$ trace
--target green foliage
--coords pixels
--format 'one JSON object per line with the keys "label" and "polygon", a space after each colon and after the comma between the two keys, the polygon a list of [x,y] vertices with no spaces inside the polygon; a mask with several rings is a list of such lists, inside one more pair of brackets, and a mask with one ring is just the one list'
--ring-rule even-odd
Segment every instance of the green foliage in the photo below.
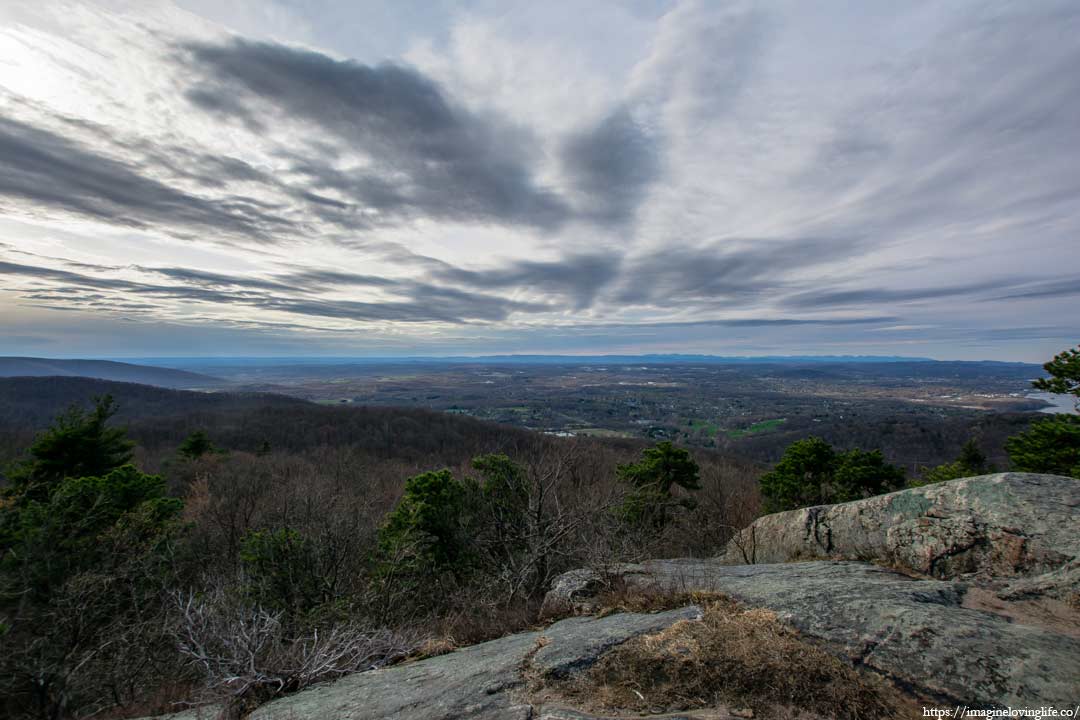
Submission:
{"label": "green foliage", "polygon": [[312,544],[297,531],[285,527],[275,530],[261,530],[249,532],[241,543],[240,558],[246,572],[248,583],[247,591],[253,601],[260,606],[276,610],[283,610],[292,615],[313,610],[319,603],[321,598],[317,559]]}
{"label": "green foliage", "polygon": [[794,442],[788,446],[778,464],[769,472],[763,475],[760,481],[760,488],[765,501],[765,512],[774,512],[823,503],[822,487],[828,483],[836,461],[836,453],[828,443],[816,436]]}
{"label": "green foliage", "polygon": [[21,590],[39,598],[46,598],[69,578],[77,573],[110,564],[109,545],[103,541],[106,535],[135,530],[142,536],[153,536],[165,530],[182,510],[182,500],[165,497],[165,485],[160,477],[141,473],[131,465],[125,465],[103,476],[69,477],[62,480],[49,497],[43,500],[22,496],[3,509],[3,558],[0,564],[9,580],[17,577]]}
{"label": "green foliage", "polygon": [[1076,348],[1068,349],[1058,354],[1051,360],[1043,365],[1050,378],[1036,380],[1032,382],[1033,387],[1048,392],[1058,394],[1070,394],[1077,397],[1077,405],[1080,410],[1080,345]]}
{"label": "green foliage", "polygon": [[618,466],[616,470],[618,478],[632,487],[619,512],[627,522],[660,526],[666,524],[670,508],[678,506],[693,507],[693,498],[673,499],[672,488],[677,486],[685,490],[700,490],[699,467],[687,450],[675,447],[671,442],[665,441],[642,451],[642,458],[639,462]]}
{"label": "green foliage", "polygon": [[1080,479],[1080,415],[1056,414],[1045,419],[1034,422],[1027,431],[1012,437],[1005,443],[1013,469],[1020,471],[1055,474],[1074,477]]}
{"label": "green foliage", "polygon": [[379,546],[382,556],[400,569],[415,572],[437,573],[446,571],[461,573],[470,565],[469,538],[470,512],[476,493],[475,485],[458,481],[448,469],[428,472],[409,478],[406,482],[404,495],[379,532]]}
{"label": "green foliage", "polygon": [[102,682],[132,682],[134,667],[145,668],[153,652],[149,638],[161,633],[161,621],[148,619],[158,605],[172,540],[178,527],[183,501],[167,497],[163,479],[142,473],[128,463],[132,446],[122,430],[106,426],[116,409],[110,397],[104,397],[90,413],[74,407],[56,419],[54,425],[38,437],[31,450],[31,459],[18,468],[0,500],[0,610],[8,611],[5,654],[0,655],[0,697],[6,695],[39,717],[68,717],[70,708],[107,707],[117,695],[103,696]]}
{"label": "green foliage", "polygon": [[936,467],[923,469],[921,478],[917,481],[911,483],[912,486],[919,486],[994,472],[993,466],[987,464],[986,457],[974,439],[969,439],[962,448],[959,456],[955,461],[943,464]]}
{"label": "green foliage", "polygon": [[489,499],[500,511],[513,512],[523,512],[528,507],[528,488],[522,468],[504,454],[486,454],[473,458],[471,465],[480,475],[479,487],[485,498]]}
{"label": "green foliage", "polygon": [[163,480],[125,465],[101,476],[65,477],[44,500],[27,493],[10,499],[0,511],[0,606],[14,609],[11,637],[0,663],[0,676],[6,676],[7,693],[33,704],[39,717],[67,717],[66,707],[108,706],[116,696],[102,696],[101,684],[130,682],[134,666],[144,670],[159,646],[150,647],[151,639],[161,633],[161,621],[154,617],[168,569],[167,562],[183,502],[166,496]]}
{"label": "green foliage", "polygon": [[88,411],[74,405],[54,420],[54,424],[38,437],[30,449],[31,459],[10,474],[11,485],[6,494],[27,495],[40,500],[50,495],[54,486],[67,477],[101,476],[131,461],[133,445],[122,428],[110,427],[106,424],[117,410],[113,397],[107,395],[96,399],[94,410]]}
{"label": "green foliage", "polygon": [[846,502],[889,492],[903,485],[906,479],[903,470],[886,462],[880,450],[866,451],[854,449],[837,455],[837,461],[833,476],[829,502]]}
{"label": "green foliage", "polygon": [[[1005,444],[1013,469],[1020,471],[1055,474],[1080,478],[1080,415],[1056,414],[1045,419],[1034,422],[1027,431],[1009,438]],[[1051,378],[1033,380],[1032,387],[1052,393],[1073,395],[1077,397],[1077,409],[1080,410],[1080,347],[1061,352],[1043,366]]]}
{"label": "green foliage", "polygon": [[487,554],[506,555],[521,551],[525,541],[526,515],[529,511],[530,491],[523,469],[504,454],[487,454],[473,458],[471,465],[480,475],[479,482],[465,483],[472,496],[479,489],[479,497],[473,497],[472,527],[468,531],[477,546],[486,547]]}
{"label": "green foliage", "polygon": [[220,452],[211,442],[206,432],[200,429],[193,432],[185,439],[178,449],[178,455],[189,460],[194,460],[210,453]]}
{"label": "green foliage", "polygon": [[904,481],[903,470],[886,462],[880,451],[864,451],[856,449],[839,454],[825,441],[815,436],[791,443],[775,467],[761,478],[760,485],[766,512],[776,512],[809,506],[850,501],[890,491],[902,485]]}

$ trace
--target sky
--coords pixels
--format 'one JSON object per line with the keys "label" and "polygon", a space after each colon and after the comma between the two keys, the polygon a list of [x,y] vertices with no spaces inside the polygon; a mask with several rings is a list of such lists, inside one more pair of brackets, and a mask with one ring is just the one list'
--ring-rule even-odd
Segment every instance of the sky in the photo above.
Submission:
{"label": "sky", "polygon": [[739,2],[720,0],[461,1],[249,0],[7,0],[0,4],[0,354],[64,357],[710,353],[723,355],[870,354],[1042,362],[1080,340],[1080,5],[1072,0],[905,2],[854,0]]}

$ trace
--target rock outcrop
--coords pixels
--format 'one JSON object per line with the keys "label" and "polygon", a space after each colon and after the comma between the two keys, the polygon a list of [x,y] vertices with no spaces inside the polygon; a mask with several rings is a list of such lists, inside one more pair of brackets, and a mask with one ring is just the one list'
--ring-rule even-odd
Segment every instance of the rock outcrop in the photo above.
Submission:
{"label": "rock outcrop", "polygon": [[[1009,704],[1019,706],[1070,702],[1080,684],[1080,639],[1037,624],[1021,624],[998,613],[964,607],[969,585],[958,581],[922,580],[882,567],[861,562],[819,561],[779,564],[723,565],[715,561],[659,560],[612,568],[625,584],[645,591],[718,592],[747,605],[766,608],[835,655],[884,676],[922,696],[946,702],[975,705]],[[562,576],[546,599],[547,609],[589,610],[601,578],[588,571],[575,571]]]}
{"label": "rock outcrop", "polygon": [[1003,593],[1048,595],[1069,602],[1080,590],[1080,481],[1068,477],[1023,473],[1000,473],[923,486],[843,504],[812,507],[764,516],[734,537],[720,560],[727,563],[777,563],[816,559],[839,559],[876,561],[941,579],[968,577],[997,585]]}

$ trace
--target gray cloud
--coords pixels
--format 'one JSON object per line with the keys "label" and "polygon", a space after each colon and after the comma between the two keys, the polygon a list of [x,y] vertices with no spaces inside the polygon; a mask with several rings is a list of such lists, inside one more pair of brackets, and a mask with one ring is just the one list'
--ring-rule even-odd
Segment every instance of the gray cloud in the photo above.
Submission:
{"label": "gray cloud", "polygon": [[584,309],[592,305],[598,293],[616,278],[621,260],[618,255],[610,254],[571,255],[558,261],[516,261],[499,268],[483,271],[469,270],[446,265],[432,274],[440,280],[484,289],[523,288],[569,297],[575,309]]}
{"label": "gray cloud", "polygon": [[1009,285],[998,280],[947,286],[894,289],[875,287],[870,287],[835,290],[828,289],[804,291],[785,297],[782,302],[785,306],[795,308],[823,308],[855,305],[860,306],[934,300],[944,298],[976,294]]}
{"label": "gray cloud", "polygon": [[[413,281],[397,281],[391,288],[394,294],[403,297],[367,302],[325,299],[308,294],[305,287],[288,285],[276,280],[265,281],[181,268],[154,268],[147,271],[187,283],[182,285],[159,285],[85,274],[59,269],[0,261],[0,274],[62,284],[57,288],[29,290],[25,297],[40,300],[64,299],[69,308],[84,307],[103,309],[148,309],[156,306],[133,302],[121,293],[130,293],[144,299],[154,298],[201,302],[224,306],[235,305],[307,316],[361,321],[436,322],[460,324],[506,320],[512,313],[532,313],[550,310],[550,306],[540,303],[521,302],[489,294],[475,293]],[[120,293],[112,295],[85,292],[86,288]],[[344,274],[344,278],[354,280],[358,277]]]}
{"label": "gray cloud", "polygon": [[549,228],[567,219],[568,210],[554,192],[537,185],[530,168],[530,138],[524,131],[456,106],[435,83],[407,67],[389,64],[372,67],[286,46],[237,39],[223,45],[191,44],[184,47],[192,66],[202,74],[198,84],[188,90],[187,99],[205,110],[248,122],[269,122],[278,115],[304,121],[336,136],[339,142],[369,154],[375,167],[346,175],[320,163],[299,163],[294,169],[307,175],[313,186],[342,191],[366,207],[395,216],[422,216],[479,221],[513,222]]}
{"label": "gray cloud", "polygon": [[582,131],[567,140],[561,151],[562,162],[583,204],[582,214],[603,223],[618,223],[631,219],[649,187],[660,176],[660,154],[656,142],[633,117],[628,109],[620,108],[610,114],[595,126]]}
{"label": "gray cloud", "polygon": [[281,281],[290,283],[300,287],[357,286],[382,287],[398,285],[399,281],[392,279],[378,276],[339,271],[321,270],[306,270],[302,271],[296,271],[279,276]]}
{"label": "gray cloud", "polygon": [[1019,289],[1012,293],[992,298],[998,300],[1023,299],[1053,298],[1080,294],[1080,278],[1074,277],[1060,280],[1056,280],[1033,284]]}
{"label": "gray cloud", "polygon": [[283,220],[265,215],[254,200],[237,196],[228,196],[211,199],[195,196],[155,180],[140,169],[96,153],[72,140],[9,118],[0,117],[0,196],[20,198],[37,205],[88,216],[111,223],[142,227],[157,225],[172,229],[186,228],[190,232],[232,233],[264,238],[287,227]]}
{"label": "gray cloud", "polygon": [[730,302],[740,298],[751,298],[758,302],[762,293],[784,286],[781,279],[787,271],[832,261],[848,253],[857,241],[849,239],[808,237],[781,241],[761,239],[733,239],[701,246],[688,245],[652,251],[628,261],[614,296],[615,301],[630,304],[669,306],[674,303],[714,303],[718,301]]}

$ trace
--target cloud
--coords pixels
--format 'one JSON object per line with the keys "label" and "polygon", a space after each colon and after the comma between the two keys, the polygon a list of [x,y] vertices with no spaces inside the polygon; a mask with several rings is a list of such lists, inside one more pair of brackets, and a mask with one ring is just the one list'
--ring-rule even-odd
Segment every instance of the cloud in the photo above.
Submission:
{"label": "cloud", "polygon": [[183,228],[190,232],[232,233],[261,238],[288,227],[286,221],[262,213],[258,203],[242,196],[225,196],[212,199],[196,196],[158,181],[139,168],[99,154],[67,138],[10,118],[0,117],[0,196],[23,199],[39,207],[79,214],[111,223],[139,227],[159,225],[176,230]]}
{"label": "cloud", "polygon": [[619,108],[595,125],[575,134],[568,139],[561,150],[562,162],[571,184],[579,196],[580,214],[605,224],[618,224],[631,220],[649,188],[660,176],[660,150],[656,139],[648,133],[627,108]]}
{"label": "cloud", "polygon": [[299,120],[336,138],[336,142],[366,156],[371,165],[345,173],[313,163],[299,164],[293,169],[306,175],[315,188],[339,190],[368,209],[395,217],[419,216],[460,220],[519,223],[545,228],[556,227],[568,217],[568,209],[554,192],[539,185],[530,169],[529,132],[490,117],[481,117],[452,102],[437,84],[408,67],[391,64],[369,66],[350,61],[339,61],[320,53],[276,44],[235,39],[225,44],[191,43],[183,48],[198,77],[186,97],[199,108],[255,126],[284,118]]}
{"label": "cloud", "polygon": [[1014,292],[992,298],[996,300],[1034,299],[1055,298],[1076,295],[1080,295],[1080,278],[1072,277],[1069,278],[1042,282],[1019,288]]}
{"label": "cloud", "polygon": [[614,299],[620,303],[669,307],[674,304],[714,304],[721,301],[757,304],[783,286],[785,277],[794,269],[800,270],[833,261],[849,252],[856,241],[851,239],[806,237],[785,239],[735,238],[704,245],[670,243],[670,247],[647,252],[629,259],[614,294]]}
{"label": "cloud", "polygon": [[999,280],[946,286],[897,289],[870,287],[835,290],[825,289],[805,291],[787,296],[782,300],[785,306],[793,308],[822,308],[853,305],[862,307],[885,304],[927,301],[974,294],[993,289],[999,289],[1003,286]]}
{"label": "cloud", "polygon": [[596,297],[617,275],[621,260],[616,254],[593,254],[571,255],[556,261],[539,261],[523,260],[515,261],[487,270],[472,270],[446,265],[435,271],[432,276],[444,282],[456,283],[476,288],[537,290],[543,293],[569,297],[575,310],[585,309],[592,305]]}
{"label": "cloud", "polygon": [[[36,285],[22,294],[25,299],[61,301],[75,308],[166,310],[162,306],[133,302],[137,300],[164,300],[203,303],[222,309],[238,306],[297,315],[361,322],[441,323],[456,324],[503,321],[515,313],[536,313],[550,310],[552,306],[542,303],[520,301],[490,294],[470,292],[450,287],[441,287],[413,280],[391,280],[367,278],[365,284],[388,289],[389,296],[370,301],[322,297],[312,292],[311,281],[317,279],[323,283],[320,289],[336,285],[355,285],[365,277],[346,273],[322,272],[300,272],[273,279],[234,276],[185,268],[131,268],[146,274],[166,276],[183,284],[162,285],[121,278],[79,273],[62,269],[0,261],[0,274],[36,281]],[[102,292],[88,293],[87,288]]]}
{"label": "cloud", "polygon": [[[1076,282],[1080,143],[1080,9],[1072,2],[835,5],[682,0],[647,7],[597,0],[573,28],[564,28],[568,4],[451,5],[414,23],[395,12],[339,11],[394,51],[376,51],[312,9],[295,11],[308,24],[248,39],[174,7],[133,3],[82,6],[43,0],[0,28],[0,214],[3,334],[41,334],[10,320],[49,305],[130,318],[128,325],[180,321],[211,330],[225,324],[301,336],[338,349],[378,341],[422,348],[426,342],[486,343],[488,352],[523,342],[558,347],[560,333],[585,350],[639,345],[689,351],[733,345],[828,347],[928,343],[951,357],[995,341],[1027,360],[1047,351],[1056,332],[1075,337]],[[1019,328],[1044,326],[1048,316],[1075,327],[1038,330],[1040,342],[1022,343]]]}

